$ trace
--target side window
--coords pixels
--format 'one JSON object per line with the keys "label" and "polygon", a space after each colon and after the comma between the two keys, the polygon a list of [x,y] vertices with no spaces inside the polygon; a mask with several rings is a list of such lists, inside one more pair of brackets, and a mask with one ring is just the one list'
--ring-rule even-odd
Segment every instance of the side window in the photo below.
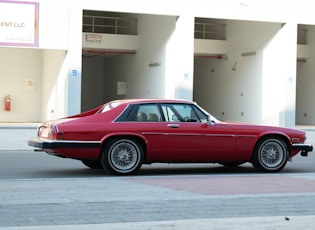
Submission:
{"label": "side window", "polygon": [[188,104],[166,104],[162,105],[162,110],[164,114],[166,121],[171,122],[206,122],[207,120],[207,115],[205,114],[195,106]]}
{"label": "side window", "polygon": [[176,115],[173,111],[171,105],[162,105],[162,110],[166,121],[169,122],[179,122],[180,120],[181,119],[177,116]]}
{"label": "side window", "polygon": [[139,108],[137,114],[137,121],[141,121],[142,122],[146,121],[151,122],[157,122],[162,120],[159,111],[158,106],[155,104],[142,104],[144,105],[139,105]]}
{"label": "side window", "polygon": [[174,105],[174,107],[180,116],[181,117],[181,121],[188,122],[196,122],[198,121],[198,117],[196,115],[191,105],[185,105],[180,104],[178,105]]}
{"label": "side window", "polygon": [[199,108],[195,106],[193,107],[195,112],[196,112],[197,117],[199,118],[200,122],[207,122],[208,117],[207,114],[206,114],[199,109]]}

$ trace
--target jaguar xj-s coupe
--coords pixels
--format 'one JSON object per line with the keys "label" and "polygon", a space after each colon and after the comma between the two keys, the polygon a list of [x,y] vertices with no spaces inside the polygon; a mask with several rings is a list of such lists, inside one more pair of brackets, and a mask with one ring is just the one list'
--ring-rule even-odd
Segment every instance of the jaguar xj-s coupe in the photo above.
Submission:
{"label": "jaguar xj-s coupe", "polygon": [[153,99],[129,99],[112,101],[90,111],[77,115],[52,121],[43,122],[39,125],[37,137],[27,140],[29,145],[53,155],[65,158],[70,158],[82,161],[85,166],[92,168],[104,168],[109,174],[123,175],[135,173],[144,164],[159,163],[217,163],[227,166],[237,166],[249,161],[257,170],[267,172],[277,172],[283,169],[288,161],[299,153],[303,156],[307,156],[313,149],[312,145],[305,143],[306,139],[305,131],[295,129],[220,121],[205,111],[194,102],[183,100]]}

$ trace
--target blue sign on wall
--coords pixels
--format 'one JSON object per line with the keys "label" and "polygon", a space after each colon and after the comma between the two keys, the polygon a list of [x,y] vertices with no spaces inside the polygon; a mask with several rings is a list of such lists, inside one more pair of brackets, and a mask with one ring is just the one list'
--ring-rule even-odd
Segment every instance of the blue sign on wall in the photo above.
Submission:
{"label": "blue sign on wall", "polygon": [[72,76],[77,76],[77,70],[72,70]]}

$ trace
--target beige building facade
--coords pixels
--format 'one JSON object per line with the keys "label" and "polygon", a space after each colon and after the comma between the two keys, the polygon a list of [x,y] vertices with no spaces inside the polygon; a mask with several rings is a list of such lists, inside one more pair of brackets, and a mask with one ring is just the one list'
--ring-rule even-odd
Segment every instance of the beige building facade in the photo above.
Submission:
{"label": "beige building facade", "polygon": [[[0,122],[34,122],[68,116],[88,110],[110,100],[128,98],[181,98],[195,101],[219,119],[292,127],[298,124],[315,125],[315,105],[313,104],[315,79],[314,75],[315,37],[315,18],[312,11],[315,5],[312,1],[302,0],[259,1],[255,0],[224,0],[220,1],[204,0],[173,0],[151,1],[138,0],[134,1],[120,0],[48,0],[28,1],[0,1],[0,47],[0,97],[4,98],[9,95],[11,99],[10,111],[5,111],[5,102],[0,110]],[[7,14],[8,9],[15,9],[16,14]]]}

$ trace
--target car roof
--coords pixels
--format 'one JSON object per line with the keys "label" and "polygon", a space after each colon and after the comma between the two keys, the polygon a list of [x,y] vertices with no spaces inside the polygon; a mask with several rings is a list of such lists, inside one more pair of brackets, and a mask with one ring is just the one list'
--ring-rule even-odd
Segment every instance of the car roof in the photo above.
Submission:
{"label": "car roof", "polygon": [[179,99],[158,99],[150,98],[152,99],[144,98],[138,98],[136,99],[128,99],[116,100],[114,101],[118,101],[122,104],[129,104],[146,103],[184,103],[195,104],[195,102],[187,100]]}

